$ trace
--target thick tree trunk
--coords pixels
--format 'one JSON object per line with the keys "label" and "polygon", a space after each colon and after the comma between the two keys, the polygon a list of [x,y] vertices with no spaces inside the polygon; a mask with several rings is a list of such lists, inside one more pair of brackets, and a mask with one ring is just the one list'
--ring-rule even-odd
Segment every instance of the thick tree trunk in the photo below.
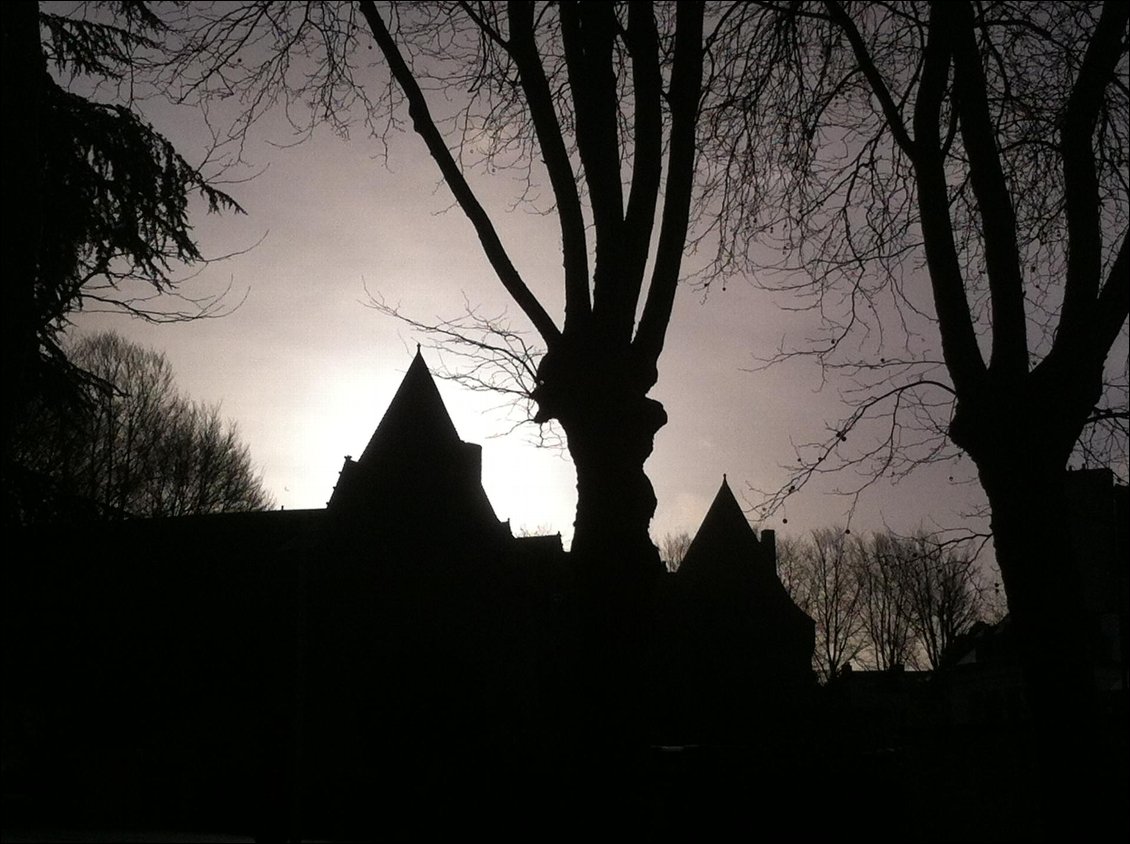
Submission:
{"label": "thick tree trunk", "polygon": [[653,595],[662,567],[657,550],[649,538],[648,527],[656,505],[653,489],[642,467],[651,450],[654,431],[624,423],[621,415],[593,409],[593,418],[566,429],[577,474],[578,503],[571,556],[577,581],[583,627],[581,634],[585,671],[587,727],[598,741],[620,745],[640,745],[646,710],[644,666],[654,624]]}
{"label": "thick tree trunk", "polygon": [[1039,761],[1038,782],[1047,840],[1097,836],[1124,822],[1116,818],[1110,788],[1114,767],[1104,763],[1104,731],[1115,727],[1101,721],[1096,690],[1093,645],[1097,635],[1097,622],[1085,609],[1082,577],[1073,547],[1066,490],[1066,463],[1085,414],[1071,414],[1066,389],[1058,402],[1050,400],[1044,413],[1025,413],[1027,403],[997,399],[978,419],[959,413],[952,435],[974,458],[990,504],[995,551],[1004,582],[1022,668],[1034,748]]}
{"label": "thick tree trunk", "polygon": [[997,559],[1000,566],[1020,654],[1027,702],[1032,718],[1032,737],[1040,768],[1040,795],[1048,841],[1105,834],[1115,822],[1109,789],[1114,770],[1104,766],[1104,729],[1097,701],[1092,645],[1097,633],[1097,623],[1085,611],[1080,571],[1072,550],[1063,472],[1022,464],[982,469],[982,476],[992,509],[992,527]]}
{"label": "thick tree trunk", "polygon": [[[0,442],[3,452],[0,458],[0,493],[7,497],[13,432],[34,389],[33,378],[38,360],[38,342],[35,297],[41,206],[42,151],[39,137],[42,105],[41,84],[47,73],[39,37],[38,4],[29,2],[6,3],[1,14],[3,111],[7,116],[8,141],[3,165],[4,219],[6,274],[3,338],[3,359],[7,378]],[[4,500],[4,518],[13,517],[14,501]]]}
{"label": "thick tree trunk", "polygon": [[642,713],[643,665],[653,625],[653,592],[663,568],[648,531],[657,502],[643,465],[652,452],[655,434],[667,419],[661,404],[645,395],[653,381],[635,376],[627,365],[617,365],[615,358],[549,355],[543,363],[541,385],[536,395],[543,418],[557,418],[565,431],[577,474],[578,503],[571,552],[581,612],[584,676],[580,707],[597,741],[638,744]]}
{"label": "thick tree trunk", "polygon": [[616,593],[634,591],[658,570],[658,553],[650,538],[649,527],[657,504],[652,486],[644,471],[644,464],[653,449],[654,436],[665,416],[659,403],[641,396],[625,396],[613,402],[599,404],[584,402],[586,406],[565,427],[570,452],[576,466],[578,501],[572,550],[587,565],[595,568],[593,575]]}
{"label": "thick tree trunk", "polygon": [[654,491],[642,468],[652,452],[655,434],[668,420],[661,404],[646,395],[657,379],[654,368],[637,367],[630,350],[589,337],[564,339],[544,357],[538,372],[539,383],[533,395],[539,409],[537,421],[558,420],[565,432],[577,473],[578,504],[572,550],[580,565],[617,594],[636,591],[641,579],[650,578],[659,566],[657,550],[650,539],[649,528],[656,504]]}

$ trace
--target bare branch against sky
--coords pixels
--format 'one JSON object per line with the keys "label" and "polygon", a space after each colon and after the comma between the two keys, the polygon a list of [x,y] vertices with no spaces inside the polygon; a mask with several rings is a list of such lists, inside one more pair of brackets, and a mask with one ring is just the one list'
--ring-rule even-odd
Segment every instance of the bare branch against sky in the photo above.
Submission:
{"label": "bare branch against sky", "polygon": [[[408,129],[401,91],[393,83],[356,5],[272,6],[251,3],[204,9],[185,5],[168,23],[200,36],[183,41],[185,62],[166,67],[166,89],[185,104],[208,92],[205,125],[197,108],[172,109],[150,98],[139,105],[212,167],[244,160],[260,177],[234,191],[251,213],[248,221],[197,224],[212,254],[243,249],[270,231],[262,247],[195,281],[192,290],[252,290],[239,315],[215,324],[160,333],[132,324],[129,329],[169,350],[194,393],[222,398],[255,442],[263,438],[271,483],[288,506],[318,506],[328,493],[337,459],[367,435],[408,358],[395,325],[374,323],[356,310],[366,285],[431,325],[460,317],[464,296],[491,315],[507,310],[468,225],[446,210],[450,196]],[[725,288],[711,286],[706,299],[680,289],[664,353],[667,369],[652,392],[669,410],[648,470],[657,488],[656,533],[694,528],[723,470],[759,489],[774,489],[783,464],[797,466],[794,443],[823,444],[824,419],[835,436],[851,412],[836,408],[843,385],[865,399],[892,375],[899,392],[873,408],[885,415],[898,400],[900,428],[882,414],[877,427],[829,443],[886,463],[896,476],[915,463],[913,455],[952,459],[941,436],[953,401],[948,392],[917,381],[948,385],[929,318],[932,309],[918,255],[912,196],[895,184],[909,172],[873,120],[850,141],[852,109],[806,81],[802,65],[784,61],[823,41],[789,36],[755,55],[741,52],[741,32],[760,34],[777,26],[771,4],[709,7],[706,22],[710,84],[705,92],[687,271],[701,280],[737,270]],[[456,156],[533,291],[551,313],[562,314],[562,232],[553,187],[539,155],[536,129],[515,87],[490,82],[512,60],[491,33],[504,32],[506,12],[488,4],[466,4],[461,13],[389,17]],[[981,505],[968,460],[902,479],[893,497],[885,480],[861,498],[852,523],[896,522],[908,531],[925,519],[952,526]],[[499,441],[487,444],[488,487],[512,508],[552,499],[554,514],[513,512],[520,522],[552,521],[569,533],[571,479],[566,465]],[[857,283],[805,289],[806,277],[781,272],[798,264],[831,270],[813,247],[782,260],[764,246],[804,244],[768,199],[778,189],[796,190],[807,229],[837,218],[855,233],[889,237],[889,251],[836,235],[827,241],[853,250],[837,266]],[[802,70],[770,80],[809,117],[763,134],[735,134],[728,116],[736,103],[765,110],[774,89],[755,101],[738,96],[768,66]],[[847,506],[822,492],[860,487],[850,474],[826,477],[774,515],[802,528],[841,519]],[[863,181],[828,181],[830,193],[813,192],[787,174],[804,164],[815,177],[833,172],[837,149],[866,164]],[[804,360],[789,358],[767,372],[741,372],[796,348],[795,337],[812,337],[825,344],[830,388]],[[474,438],[482,440],[511,423],[479,417],[496,403],[451,394]],[[820,203],[848,195],[859,197],[862,217],[820,215]],[[491,479],[491,449],[498,449],[497,466],[540,466],[545,480],[525,480],[505,469]],[[810,290],[822,292],[824,325],[794,308]],[[239,45],[219,37],[244,24],[261,24],[262,38]],[[814,75],[826,63],[828,84],[850,55],[815,53]],[[745,286],[743,276],[780,289],[772,299]],[[282,344],[278,355],[248,353],[249,342]],[[831,26],[827,9],[814,7],[810,20],[816,28]],[[631,136],[631,115],[620,102],[620,136]],[[318,128],[325,124],[350,140],[339,145]],[[1118,121],[1105,120],[1113,148],[1118,149]],[[579,196],[584,213],[591,201],[583,181]],[[567,107],[558,117],[570,126],[574,113]],[[522,491],[532,483],[544,492],[537,497]],[[908,35],[922,23],[904,19]],[[411,36],[450,33],[447,40]],[[803,158],[775,160],[797,149]],[[863,271],[873,258],[882,271]],[[463,60],[483,55],[486,66]],[[202,345],[222,352],[200,356]]]}

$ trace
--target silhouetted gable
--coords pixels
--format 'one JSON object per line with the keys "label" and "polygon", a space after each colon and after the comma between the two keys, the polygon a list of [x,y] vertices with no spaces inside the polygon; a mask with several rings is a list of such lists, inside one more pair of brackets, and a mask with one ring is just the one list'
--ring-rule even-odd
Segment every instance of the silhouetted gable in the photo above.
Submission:
{"label": "silhouetted gable", "polygon": [[419,348],[386,412],[358,461],[363,464],[381,457],[391,450],[401,450],[416,444],[432,449],[453,448],[462,444]]}

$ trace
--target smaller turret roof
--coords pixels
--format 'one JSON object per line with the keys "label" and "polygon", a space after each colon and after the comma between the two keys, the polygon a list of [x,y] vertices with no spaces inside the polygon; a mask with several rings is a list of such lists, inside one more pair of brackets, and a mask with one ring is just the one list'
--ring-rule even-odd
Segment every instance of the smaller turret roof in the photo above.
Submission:
{"label": "smaller turret roof", "polygon": [[[766,553],[740,507],[724,475],[718,492],[688,550],[679,570],[682,574],[697,574],[701,568],[711,567],[721,564],[756,565],[763,562]],[[767,559],[763,564],[770,565]]]}

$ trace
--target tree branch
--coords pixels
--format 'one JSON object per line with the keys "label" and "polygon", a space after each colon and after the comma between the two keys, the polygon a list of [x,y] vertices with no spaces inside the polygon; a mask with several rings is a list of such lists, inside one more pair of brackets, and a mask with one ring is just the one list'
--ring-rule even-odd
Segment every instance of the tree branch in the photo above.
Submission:
{"label": "tree branch", "polygon": [[584,220],[575,177],[543,66],[538,56],[534,35],[533,4],[513,0],[508,5],[510,28],[509,52],[517,64],[520,79],[557,204],[561,230],[565,284],[565,331],[585,325],[591,316],[588,257]]}
{"label": "tree branch", "polygon": [[623,192],[620,169],[620,142],[618,128],[617,79],[613,66],[613,51],[617,26],[612,4],[579,3],[570,1],[560,3],[562,39],[576,122],[576,141],[590,195],[595,235],[595,257],[593,293],[593,316],[598,329],[611,339],[625,334],[616,319],[623,311],[624,282],[621,257],[623,249]]}
{"label": "tree branch", "polygon": [[830,18],[841,30],[847,38],[860,69],[879,103],[886,121],[896,141],[903,151],[913,158],[916,146],[903,121],[900,110],[874,62],[860,32],[839,2],[824,2]]}
{"label": "tree branch", "polygon": [[[751,490],[759,495],[761,502],[754,507],[760,519],[767,518],[783,506],[787,498],[800,491],[817,475],[841,471],[845,466],[874,463],[866,472],[866,479],[857,487],[845,492],[852,500],[851,512],[861,493],[888,473],[898,477],[906,474],[917,464],[947,459],[941,446],[927,441],[919,444],[925,451],[915,459],[904,454],[909,447],[903,440],[901,416],[907,405],[922,404],[922,399],[913,397],[917,390],[924,388],[940,391],[950,398],[950,411],[954,392],[951,386],[937,380],[922,378],[887,389],[860,402],[847,417],[838,423],[824,442],[798,447],[798,465],[787,480],[777,489],[768,491]],[[889,419],[886,433],[880,441],[856,456],[842,456],[841,449],[850,434],[878,408],[888,402],[892,402],[892,408],[878,417]],[[815,451],[815,456],[807,458],[801,455],[801,448]],[[945,443],[944,433],[929,434]],[[914,400],[908,402],[908,393]]]}
{"label": "tree branch", "polygon": [[628,5],[627,44],[631,58],[634,88],[633,167],[624,228],[625,277],[623,281],[628,287],[623,298],[630,306],[629,312],[620,318],[626,320],[630,330],[634,320],[650,249],[662,172],[662,80],[659,61],[659,39],[652,7],[639,2]]}
{"label": "tree branch", "polygon": [[936,3],[931,9],[923,71],[914,111],[914,161],[923,238],[941,333],[943,350],[947,365],[959,394],[970,395],[980,391],[985,373],[985,364],[979,349],[958,257],[950,211],[939,125],[952,53],[953,34],[945,13],[938,14]]}
{"label": "tree branch", "polygon": [[414,129],[422,138],[461,208],[474,227],[488,259],[504,287],[532,323],[547,344],[555,344],[560,337],[559,329],[518,273],[501,242],[491,220],[471,189],[432,118],[422,91],[372,1],[361,2],[361,10],[377,43],[389,64],[391,72],[407,98]]}
{"label": "tree branch", "polygon": [[1056,346],[1088,343],[1101,276],[1102,254],[1102,225],[1100,212],[1099,187],[1093,144],[1094,130],[1107,86],[1112,82],[1115,70],[1124,57],[1124,33],[1130,13],[1130,5],[1123,2],[1106,2],[1093,36],[1088,45],[1063,118],[1062,145],[1065,207],[1069,248],[1067,258],[1066,282],[1059,334],[1056,339]]}
{"label": "tree branch", "polygon": [[975,36],[973,10],[967,2],[945,2],[933,6],[932,14],[947,16],[946,28],[953,33],[955,94],[965,152],[969,160],[969,177],[977,202],[992,308],[992,320],[990,370],[994,375],[1015,378],[1027,373],[1029,363],[1023,286],[1017,237],[1017,220],[1002,166],[989,110],[986,81]]}
{"label": "tree branch", "polygon": [[1104,355],[1111,348],[1130,315],[1130,231],[1124,233],[1118,254],[1110,269],[1107,280],[1098,296],[1098,331],[1095,340]]}
{"label": "tree branch", "polygon": [[677,5],[675,50],[669,96],[672,114],[672,126],[668,156],[666,189],[655,264],[645,305],[633,346],[639,366],[648,373],[654,384],[654,371],[664,344],[666,330],[670,320],[689,220],[689,209],[692,195],[696,149],[696,127],[702,89],[703,53],[703,8],[701,4],[684,0]]}

